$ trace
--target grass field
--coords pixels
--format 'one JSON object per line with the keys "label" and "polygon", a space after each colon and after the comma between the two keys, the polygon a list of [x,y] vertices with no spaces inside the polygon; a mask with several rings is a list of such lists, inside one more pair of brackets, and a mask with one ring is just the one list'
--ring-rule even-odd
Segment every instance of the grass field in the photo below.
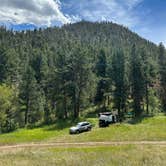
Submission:
{"label": "grass field", "polygon": [[98,128],[97,122],[97,118],[93,118],[85,119],[92,122],[94,126],[94,127],[91,132],[88,132],[82,133],[78,135],[69,135],[68,132],[68,127],[59,128],[57,125],[46,126],[41,128],[29,129],[21,129],[11,133],[5,134],[1,134],[0,137],[0,145],[9,144],[23,143],[28,142],[41,142],[39,141],[46,142],[76,142],[97,141],[141,141],[139,140],[159,141],[166,140],[166,116],[154,116],[156,117],[146,118],[141,122],[136,124],[132,124],[126,123],[110,125],[110,127],[106,128]]}
{"label": "grass field", "polygon": [[122,145],[120,146],[99,147],[67,148],[40,148],[36,149],[32,148],[24,149],[5,150],[0,152],[0,166],[50,166],[54,165],[71,166],[166,166],[166,146],[159,147],[154,145],[153,146],[141,145],[138,146],[134,145]]}
{"label": "grass field", "polygon": [[14,132],[0,135],[0,144],[1,146],[9,144],[20,144],[36,142],[44,143],[65,142],[78,142],[117,141],[131,141],[131,144],[127,145],[111,145],[89,146],[88,144],[83,146],[55,147],[27,147],[11,148],[1,149],[0,158],[0,166],[50,166],[54,165],[71,166],[136,166],[166,166],[166,145],[146,145],[142,144],[136,145],[132,144],[132,141],[166,141],[166,116],[162,115],[143,119],[143,120],[138,123],[133,124],[129,123],[124,123],[111,125],[107,128],[98,128],[98,122],[97,118],[91,118],[83,119],[91,122],[94,126],[91,132],[87,132],[76,135],[69,135],[68,130],[71,124],[69,121],[63,122],[53,125],[41,127],[33,129],[20,129]]}

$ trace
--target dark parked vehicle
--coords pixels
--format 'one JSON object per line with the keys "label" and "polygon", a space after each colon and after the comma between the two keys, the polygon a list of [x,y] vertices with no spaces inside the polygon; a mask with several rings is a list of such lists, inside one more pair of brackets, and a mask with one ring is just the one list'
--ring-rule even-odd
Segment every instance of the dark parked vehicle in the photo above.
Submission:
{"label": "dark parked vehicle", "polygon": [[99,127],[106,127],[110,125],[108,124],[115,123],[117,122],[117,118],[115,114],[114,116],[111,112],[103,112],[105,113],[100,113],[98,114],[99,118]]}
{"label": "dark parked vehicle", "polygon": [[81,122],[79,123],[75,126],[70,128],[69,133],[72,134],[77,134],[81,132],[88,131],[90,131],[92,127],[92,125],[88,122]]}

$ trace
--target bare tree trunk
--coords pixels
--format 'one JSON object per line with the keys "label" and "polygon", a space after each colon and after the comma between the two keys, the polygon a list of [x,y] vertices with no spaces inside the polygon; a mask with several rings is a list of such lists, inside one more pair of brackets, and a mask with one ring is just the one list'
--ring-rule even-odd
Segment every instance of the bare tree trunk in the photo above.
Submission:
{"label": "bare tree trunk", "polygon": [[148,84],[146,84],[146,111],[148,115],[149,113],[149,95],[148,88]]}
{"label": "bare tree trunk", "polygon": [[29,100],[27,100],[26,104],[25,117],[25,126],[28,122],[28,118],[29,108]]}
{"label": "bare tree trunk", "polygon": [[67,98],[65,93],[64,96],[64,116],[66,120],[68,118],[67,107]]}

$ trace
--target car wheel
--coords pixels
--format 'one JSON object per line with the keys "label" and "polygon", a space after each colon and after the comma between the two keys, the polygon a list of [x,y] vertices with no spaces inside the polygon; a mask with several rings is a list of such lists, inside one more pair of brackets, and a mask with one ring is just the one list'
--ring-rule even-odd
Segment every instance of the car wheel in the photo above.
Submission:
{"label": "car wheel", "polygon": [[76,134],[79,134],[81,132],[78,130],[77,129]]}
{"label": "car wheel", "polygon": [[88,130],[89,131],[92,129],[89,127]]}

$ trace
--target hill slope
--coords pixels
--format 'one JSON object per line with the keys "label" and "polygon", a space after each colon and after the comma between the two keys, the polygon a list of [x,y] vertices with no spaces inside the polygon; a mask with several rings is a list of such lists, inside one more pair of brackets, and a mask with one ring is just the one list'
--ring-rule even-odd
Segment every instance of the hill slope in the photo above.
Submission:
{"label": "hill slope", "polygon": [[[115,80],[113,80],[113,60],[116,60],[115,56],[120,47],[123,56],[122,65],[118,58],[117,64],[124,69],[114,75],[124,74],[124,86],[125,91],[121,94],[126,94],[126,99],[124,104],[129,110],[133,109],[131,104],[127,101],[132,95],[130,91],[132,83],[130,78],[131,70],[131,48],[135,43],[136,51],[142,60],[138,63],[142,65],[140,69],[142,77],[145,77],[144,70],[147,66],[147,73],[149,81],[154,80],[159,77],[155,72],[159,69],[157,65],[158,49],[156,45],[140,37],[126,28],[117,24],[104,22],[102,23],[83,22],[62,26],[64,27],[58,28],[57,27],[30,31],[16,32],[8,31],[0,27],[0,84],[5,84],[0,87],[3,100],[11,105],[2,106],[2,116],[3,124],[1,132],[5,132],[15,130],[16,126],[35,125],[40,123],[44,123],[48,124],[54,122],[56,118],[60,119],[70,117],[77,118],[82,110],[95,104],[97,93],[100,92],[99,98],[102,104],[105,100],[105,94],[110,95],[111,101],[108,105],[108,108],[117,107],[114,99],[115,95]],[[151,102],[153,106],[151,110],[155,110],[159,104],[156,89],[152,89],[152,93],[151,98],[156,102]],[[143,101],[139,101],[140,105],[144,101],[145,95],[139,98]],[[106,84],[102,85],[102,80],[106,80]],[[145,55],[140,51],[145,50]]]}

